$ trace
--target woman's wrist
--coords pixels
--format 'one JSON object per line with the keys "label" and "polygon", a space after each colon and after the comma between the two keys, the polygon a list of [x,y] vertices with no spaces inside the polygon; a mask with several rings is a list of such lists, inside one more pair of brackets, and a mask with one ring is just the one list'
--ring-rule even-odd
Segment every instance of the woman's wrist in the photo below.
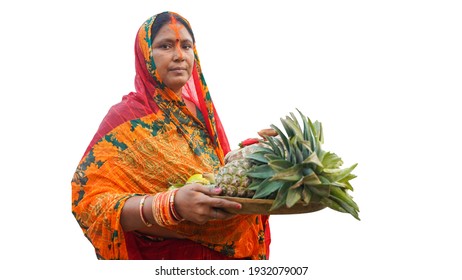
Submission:
{"label": "woman's wrist", "polygon": [[173,190],[165,192],[158,193],[153,196],[152,207],[152,214],[154,219],[157,224],[164,227],[166,226],[175,225],[184,220],[181,216],[176,210],[175,205],[175,195],[178,190]]}

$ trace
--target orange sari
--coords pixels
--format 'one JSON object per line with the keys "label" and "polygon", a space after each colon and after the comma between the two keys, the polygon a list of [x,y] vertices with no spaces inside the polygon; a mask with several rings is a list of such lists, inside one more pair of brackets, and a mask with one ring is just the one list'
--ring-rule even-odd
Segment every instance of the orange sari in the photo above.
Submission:
{"label": "orange sari", "polygon": [[183,97],[196,105],[196,114],[192,114],[187,108],[184,102],[163,84],[158,77],[151,53],[151,29],[157,16],[153,16],[140,27],[135,44],[136,66],[135,91],[125,96],[121,102],[112,107],[104,119],[79,164],[72,180],[72,212],[82,229],[84,234],[92,244],[99,259],[222,259],[231,258],[268,259],[270,238],[267,217],[258,215],[239,215],[227,221],[211,221],[202,226],[186,221],[168,228],[188,237],[186,240],[166,239],[144,236],[135,232],[124,232],[120,223],[120,217],[125,201],[132,196],[157,193],[167,190],[170,185],[185,182],[191,174],[216,171],[224,162],[224,156],[230,149],[225,133],[212,101],[200,67],[198,56],[194,47],[195,65],[191,79],[183,88]]}

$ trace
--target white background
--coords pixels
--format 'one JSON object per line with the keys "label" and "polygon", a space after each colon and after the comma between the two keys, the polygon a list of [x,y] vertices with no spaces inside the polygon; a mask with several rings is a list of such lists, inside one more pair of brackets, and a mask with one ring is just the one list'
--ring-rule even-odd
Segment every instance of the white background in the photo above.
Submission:
{"label": "white background", "polygon": [[[256,265],[283,265],[310,266],[307,276],[292,279],[461,279],[462,242],[461,217],[461,103],[458,97],[462,91],[462,8],[458,1],[250,1],[102,1],[31,1],[23,0],[0,3],[1,137],[1,179],[2,198],[0,204],[2,274],[11,275],[4,279],[154,279],[154,269],[159,266],[208,267],[246,268]],[[167,10],[176,11],[189,20],[195,33],[203,71],[233,148],[243,139],[257,136],[255,132],[272,124],[280,125],[279,119],[298,108],[312,119],[324,123],[325,149],[335,152],[343,158],[346,167],[356,162],[353,197],[360,207],[361,221],[329,209],[312,214],[271,216],[272,235],[271,260],[266,262],[98,262],[91,247],[71,214],[71,177],[84,151],[108,109],[134,88],[134,44],[136,31],[149,16]]]}

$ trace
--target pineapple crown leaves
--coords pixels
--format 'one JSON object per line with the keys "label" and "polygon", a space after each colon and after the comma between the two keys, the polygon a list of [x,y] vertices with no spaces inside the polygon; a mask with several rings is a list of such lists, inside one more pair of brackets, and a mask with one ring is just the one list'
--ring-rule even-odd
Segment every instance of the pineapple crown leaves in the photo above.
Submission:
{"label": "pineapple crown leaves", "polygon": [[275,125],[270,126],[277,132],[278,136],[265,136],[256,149],[245,157],[253,162],[253,167],[245,174],[253,180],[248,189],[255,190],[254,198],[275,198],[271,210],[284,206],[291,207],[300,201],[305,204],[312,202],[319,202],[334,210],[350,214],[359,220],[358,214],[359,210],[358,206],[346,191],[354,191],[349,181],[357,177],[351,173],[357,164],[342,169],[343,162],[341,158],[334,153],[322,150],[324,139],[322,125],[319,121],[313,122],[297,109],[301,120],[301,124],[293,112],[284,118],[280,118],[283,130]]}

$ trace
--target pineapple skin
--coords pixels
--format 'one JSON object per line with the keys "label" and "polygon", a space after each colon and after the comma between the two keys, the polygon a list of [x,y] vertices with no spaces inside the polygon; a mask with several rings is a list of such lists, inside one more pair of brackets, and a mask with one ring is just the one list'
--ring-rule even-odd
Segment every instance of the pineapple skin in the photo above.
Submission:
{"label": "pineapple skin", "polygon": [[235,197],[252,198],[255,193],[255,191],[247,189],[251,183],[251,179],[246,176],[246,172],[253,166],[252,161],[245,159],[245,155],[252,153],[252,145],[229,152],[225,158],[225,165],[221,167],[215,175],[215,184],[222,189],[221,195],[226,196]]}

